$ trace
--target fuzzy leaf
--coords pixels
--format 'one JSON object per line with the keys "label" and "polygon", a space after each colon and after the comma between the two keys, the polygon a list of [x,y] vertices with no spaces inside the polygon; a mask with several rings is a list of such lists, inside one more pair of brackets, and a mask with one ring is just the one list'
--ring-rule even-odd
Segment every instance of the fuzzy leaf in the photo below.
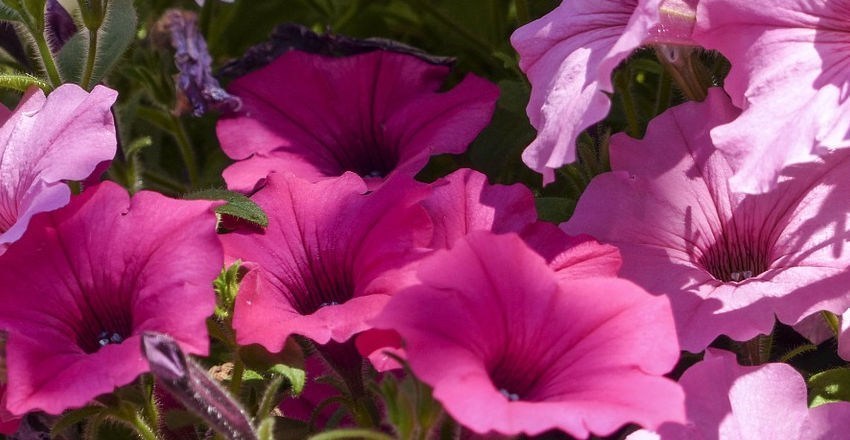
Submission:
{"label": "fuzzy leaf", "polygon": [[850,369],[846,368],[836,368],[813,375],[809,378],[807,383],[809,390],[809,406],[814,407],[822,404],[839,401],[850,401]]}
{"label": "fuzzy leaf", "polygon": [[34,86],[38,87],[46,92],[51,91],[51,86],[46,82],[36,77],[25,73],[14,72],[12,73],[0,73],[0,87],[24,92],[31,87]]}
{"label": "fuzzy leaf", "polygon": [[282,364],[277,364],[269,369],[269,373],[284,377],[290,384],[291,390],[294,395],[300,395],[306,383],[306,372],[302,369],[297,368]]}
{"label": "fuzzy leaf", "polygon": [[236,192],[220,189],[210,189],[187,194],[182,198],[196,200],[225,200],[227,203],[215,209],[217,214],[225,214],[246,221],[264,228],[268,226],[268,218],[264,211],[254,202],[244,195]]}

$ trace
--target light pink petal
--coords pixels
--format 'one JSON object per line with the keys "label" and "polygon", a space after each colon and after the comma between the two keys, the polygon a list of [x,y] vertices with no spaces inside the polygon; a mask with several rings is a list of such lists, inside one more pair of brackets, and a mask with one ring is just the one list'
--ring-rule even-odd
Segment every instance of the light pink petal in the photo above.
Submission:
{"label": "light pink petal", "polygon": [[658,23],[660,0],[597,0],[593,1],[565,1],[547,15],[516,30],[511,37],[511,42],[520,55],[520,66],[527,75],[532,85],[532,93],[527,109],[529,119],[538,132],[537,138],[523,152],[523,161],[534,170],[544,174],[544,183],[553,180],[553,170],[576,159],[575,141],[580,132],[605,117],[610,109],[610,101],[606,93],[613,93],[611,74],[616,66],[644,42],[653,26]]}
{"label": "light pink petal", "polygon": [[[678,359],[678,349],[666,299],[651,297],[631,283],[612,278],[585,278],[560,282],[547,263],[514,234],[496,235],[478,230],[457,241],[451,250],[437,252],[423,261],[419,274],[422,284],[397,293],[375,321],[375,327],[396,329],[402,336],[413,373],[434,387],[434,395],[454,418],[478,434],[493,431],[511,436],[522,432],[532,435],[557,427],[579,438],[592,432],[606,436],[629,420],[654,427],[666,420],[681,420],[681,394],[676,384],[659,376],[667,372]],[[515,392],[516,402],[505,397]],[[639,325],[641,332],[626,331]]]}
{"label": "light pink petal", "polygon": [[90,94],[76,85],[67,84],[59,87],[47,97],[39,89],[32,89],[24,97],[13,113],[4,115],[6,119],[0,130],[0,247],[21,238],[33,214],[56,209],[69,203],[70,191],[63,180],[82,180],[89,176],[101,162],[111,160],[116,150],[115,126],[110,109],[117,96],[116,91],[97,85]]}
{"label": "light pink petal", "polygon": [[800,440],[841,440],[845,439],[850,431],[850,403],[846,402],[835,402],[824,404],[810,409],[801,429]]}
{"label": "light pink petal", "polygon": [[775,314],[783,323],[794,324],[809,315],[825,309],[839,314],[850,306],[846,286],[850,261],[850,250],[844,250],[846,217],[850,207],[843,196],[850,167],[850,154],[834,154],[826,161],[789,169],[776,191],[761,195],[734,194],[727,184],[733,168],[713,146],[707,134],[711,128],[735,118],[736,111],[722,93],[713,88],[704,104],[692,103],[676,107],[654,120],[642,142],[619,136],[611,140],[612,172],[596,177],[580,200],[575,215],[563,227],[570,234],[587,233],[618,246],[623,256],[622,276],[633,280],[651,292],[668,295],[673,306],[682,347],[688,351],[699,352],[721,333],[740,341],[771,332]]}
{"label": "light pink petal", "polygon": [[250,270],[242,282],[234,314],[234,326],[240,344],[260,343],[272,351],[280,350],[289,334],[300,334],[323,344],[331,340],[342,342],[371,327],[365,323],[378,313],[394,291],[415,282],[415,274],[406,266],[420,257],[431,237],[431,224],[424,209],[417,203],[429,193],[427,187],[401,175],[392,178],[377,190],[366,195],[365,182],[353,173],[312,183],[289,174],[271,174],[264,187],[252,197],[269,214],[269,226],[261,233],[251,230],[238,231],[221,236],[228,257],[245,261]]}
{"label": "light pink petal", "polygon": [[[6,350],[8,372],[7,407],[12,413],[19,414],[38,409],[52,414],[83,405],[96,396],[128,383],[148,368],[141,352],[139,337],[145,330],[170,334],[187,353],[207,354],[209,343],[205,321],[214,309],[215,299],[211,284],[222,268],[222,249],[215,232],[215,218],[210,202],[173,200],[151,192],[141,192],[130,199],[125,190],[110,182],[105,182],[77,197],[64,209],[34,217],[25,235],[2,256],[6,269],[0,273],[0,326],[9,333]],[[99,346],[103,333],[119,335],[123,342]]]}
{"label": "light pink petal", "polygon": [[729,440],[796,439],[803,438],[798,436],[808,412],[806,404],[806,387],[801,375],[787,364],[775,363],[751,367],[738,366],[734,354],[720,350],[709,349],[703,361],[691,367],[684,373],[679,382],[685,390],[688,423],[684,426],[672,423],[662,425],[657,431],[663,440],[708,439]]}
{"label": "light pink petal", "polygon": [[499,91],[494,84],[470,74],[450,91],[439,91],[450,72],[447,67],[430,64],[412,55],[382,50],[363,54],[335,58],[295,51],[284,53],[268,66],[237,79],[231,85],[228,91],[242,99],[243,105],[240,112],[220,120],[216,130],[225,154],[236,160],[251,159],[253,165],[230,169],[225,173],[229,185],[235,188],[251,187],[270,170],[291,172],[307,179],[338,176],[349,170],[366,177],[373,175],[384,177],[400,167],[414,176],[434,153],[462,153],[490,120]]}
{"label": "light pink petal", "polygon": [[783,167],[811,161],[815,155],[830,149],[850,146],[850,104],[847,100],[850,82],[843,73],[850,69],[850,59],[846,55],[846,48],[850,42],[850,22],[846,20],[847,5],[846,1],[814,2],[802,0],[771,0],[764,2],[749,2],[733,0],[703,0],[698,3],[694,39],[705,47],[718,50],[731,61],[732,68],[724,83],[736,106],[744,110],[738,119],[712,130],[712,138],[734,163],[737,172],[731,182],[735,190],[751,193],[765,192],[774,186]]}

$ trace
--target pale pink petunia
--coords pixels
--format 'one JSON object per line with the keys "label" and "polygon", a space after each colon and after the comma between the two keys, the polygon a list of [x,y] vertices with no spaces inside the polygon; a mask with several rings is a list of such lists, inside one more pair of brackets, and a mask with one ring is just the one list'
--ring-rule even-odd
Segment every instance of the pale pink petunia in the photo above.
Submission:
{"label": "pale pink petunia", "polygon": [[124,189],[110,182],[105,182],[74,198],[68,206],[56,211],[35,216],[23,237],[0,258],[4,269],[0,274],[0,328],[7,332],[6,363],[8,375],[6,406],[14,415],[39,410],[52,414],[84,405],[97,396],[129,383],[149,368],[141,352],[140,337],[146,330],[170,334],[187,353],[207,354],[209,343],[205,319],[214,311],[215,297],[211,284],[221,270],[223,259],[222,249],[215,232],[216,218],[210,202],[173,200],[156,193],[143,191],[130,198]]}
{"label": "pale pink petunia", "polygon": [[0,227],[0,253],[22,236],[33,215],[62,207],[69,202],[71,193],[65,181],[86,179],[100,163],[113,159],[117,145],[114,122],[110,109],[117,96],[115,91],[98,85],[90,93],[75,85],[69,84],[58,87],[47,98],[41,90],[34,88],[27,92],[13,113],[0,105]]}
{"label": "pale pink petunia", "polygon": [[807,408],[807,388],[802,376],[789,365],[781,363],[773,363],[756,366],[739,366],[734,354],[723,350],[708,349],[704,360],[690,367],[678,381],[685,390],[688,423],[684,424],[665,423],[654,433],[640,431],[629,436],[629,440],[647,439],[668,440],[752,440],[775,439],[814,440],[837,440],[845,438],[850,425],[850,403],[845,402],[825,404],[811,409]]}
{"label": "pale pink petunia", "polygon": [[850,151],[832,155],[821,162],[790,168],[774,192],[758,195],[735,194],[728,186],[733,167],[712,144],[708,131],[735,118],[739,113],[720,89],[714,88],[704,103],[689,103],[674,107],[652,121],[642,142],[620,135],[611,139],[612,172],[597,176],[582,196],[572,218],[562,226],[569,234],[586,233],[619,247],[623,258],[622,276],[636,282],[651,292],[670,296],[683,349],[699,353],[721,333],[739,341],[770,333],[776,318],[791,325],[822,309],[838,314],[850,307],[850,295],[845,287],[850,282],[847,216],[850,211],[850,199],[845,197],[850,174]]}
{"label": "pale pink petunia", "polygon": [[312,183],[290,174],[272,173],[265,186],[251,198],[269,214],[269,227],[261,233],[245,230],[223,235],[222,240],[228,257],[242,259],[250,270],[243,279],[236,302],[233,324],[240,344],[260,343],[271,351],[279,351],[290,334],[299,334],[324,345],[330,341],[344,342],[355,334],[371,328],[365,322],[378,313],[394,291],[413,281],[413,277],[401,268],[422,256],[431,238],[431,224],[425,210],[417,203],[429,193],[426,185],[417,183],[405,176],[397,175],[368,196],[365,182],[353,173]]}
{"label": "pale pink petunia", "polygon": [[413,176],[424,166],[431,154],[462,153],[489,122],[498,96],[498,87],[475,75],[468,75],[450,90],[440,91],[451,69],[443,65],[431,64],[413,55],[383,50],[337,58],[295,51],[286,52],[267,66],[235,80],[229,87],[228,91],[242,99],[242,110],[218,121],[217,132],[223,151],[237,162],[225,170],[224,177],[231,189],[247,190],[271,171],[288,171],[312,181],[352,171],[367,179],[372,187],[392,172],[398,170]]}
{"label": "pale pink petunia", "polygon": [[733,162],[736,172],[731,182],[735,190],[751,193],[764,192],[773,187],[783,168],[788,165],[809,162],[817,155],[837,148],[850,147],[850,103],[848,99],[850,60],[847,55],[847,48],[850,43],[850,21],[847,17],[850,1],[773,0],[754,2],[735,0],[700,0],[697,9],[697,21],[693,38],[707,48],[718,50],[730,60],[732,66],[724,85],[736,106],[743,109],[743,113],[736,119],[713,129],[711,135],[720,150],[725,152]]}
{"label": "pale pink petunia", "polygon": [[545,183],[554,180],[554,169],[576,160],[576,140],[581,131],[604,118],[610,109],[609,94],[613,92],[611,75],[616,66],[634,50],[643,44],[659,21],[659,0],[565,0],[549,14],[516,30],[511,37],[511,43],[520,55],[520,66],[531,82],[532,90],[527,112],[531,123],[538,131],[537,137],[524,151],[523,160],[530,168],[543,174]]}
{"label": "pale pink petunia", "polygon": [[421,283],[397,293],[373,323],[376,327],[396,329],[404,338],[408,361],[416,376],[434,388],[434,396],[454,419],[476,433],[534,434],[557,428],[582,439],[593,433],[606,436],[630,421],[653,428],[666,421],[683,421],[683,395],[678,385],[661,376],[673,367],[679,355],[669,303],[665,298],[652,296],[630,282],[610,277],[559,280],[547,263],[516,234],[495,235],[485,231],[474,231],[456,242],[451,249],[437,251],[423,261],[418,272]]}

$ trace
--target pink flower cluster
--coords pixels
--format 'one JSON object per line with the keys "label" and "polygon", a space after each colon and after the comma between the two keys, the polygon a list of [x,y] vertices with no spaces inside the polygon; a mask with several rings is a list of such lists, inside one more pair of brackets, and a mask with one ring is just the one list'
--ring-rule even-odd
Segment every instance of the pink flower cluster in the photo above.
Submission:
{"label": "pink flower cluster", "polygon": [[[6,379],[0,422],[10,422],[32,411],[60,414],[128,384],[150,369],[140,347],[146,332],[166,333],[187,353],[205,356],[211,348],[206,322],[217,305],[212,283],[224,265],[240,261],[244,270],[231,319],[237,343],[280,353],[293,337],[313,347],[325,364],[309,358],[310,369],[333,368],[353,395],[366,392],[360,372],[366,358],[380,371],[407,365],[451,417],[475,435],[536,435],[556,428],[578,438],[611,435],[630,423],[642,427],[630,439],[838,438],[848,427],[849,402],[807,408],[801,376],[786,363],[740,366],[732,354],[710,346],[721,336],[741,343],[771,332],[776,320],[792,326],[819,312],[850,314],[849,198],[850,146],[845,55],[850,32],[847,1],[769,0],[765,6],[737,0],[566,0],[550,14],[517,30],[512,39],[533,88],[527,114],[539,134],[522,157],[549,182],[555,169],[575,159],[575,138],[609,112],[613,70],[640,45],[697,45],[722,52],[733,66],[723,88],[710,88],[704,101],[677,105],[652,120],[641,141],[619,133],[610,140],[611,172],[595,177],[578,202],[573,218],[558,227],[537,221],[533,194],[526,187],[493,185],[479,172],[463,168],[428,185],[415,179],[433,154],[462,153],[490,121],[499,92],[495,84],[471,74],[446,90],[449,68],[412,54],[382,49],[337,58],[290,50],[266,66],[234,80],[229,90],[243,105],[220,120],[216,129],[224,152],[235,161],[222,176],[232,190],[244,192],[268,215],[268,227],[241,226],[218,235],[215,202],[176,200],[146,190],[132,196],[113,182],[87,184],[74,196],[67,181],[93,181],[115,153],[114,92],[100,85],[90,92],[68,84],[47,95],[31,90],[12,113],[3,109],[0,146],[0,328],[5,334]],[[665,376],[679,363],[681,350],[705,355],[676,381]],[[847,356],[850,319],[845,319],[839,354]],[[309,386],[299,404],[328,390]]]}

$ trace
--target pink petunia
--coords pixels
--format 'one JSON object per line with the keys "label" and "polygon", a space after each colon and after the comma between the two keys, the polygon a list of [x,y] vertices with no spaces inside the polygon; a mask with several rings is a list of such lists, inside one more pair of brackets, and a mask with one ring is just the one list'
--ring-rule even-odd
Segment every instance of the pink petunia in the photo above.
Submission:
{"label": "pink petunia", "polygon": [[237,79],[229,86],[229,91],[243,100],[241,111],[219,121],[217,132],[224,152],[238,162],[225,170],[224,177],[231,189],[249,190],[271,171],[288,171],[312,181],[353,171],[366,179],[373,187],[396,169],[413,176],[424,166],[430,155],[444,153],[462,153],[483,128],[489,123],[498,95],[497,86],[471,74],[449,91],[440,91],[449,73],[449,67],[429,63],[409,54],[380,50],[368,53],[337,58],[294,51],[286,52],[268,66]]}
{"label": "pink petunia", "polygon": [[791,326],[820,309],[840,313],[850,307],[850,296],[846,288],[850,275],[850,252],[846,225],[850,202],[845,196],[850,168],[850,154],[834,154],[817,163],[790,168],[774,192],[758,195],[736,194],[728,185],[734,169],[710,141],[709,130],[737,118],[739,112],[720,89],[714,88],[704,103],[688,103],[672,108],[652,121],[642,142],[620,135],[611,139],[611,172],[596,177],[582,196],[571,219],[561,227],[569,234],[586,233],[619,247],[623,258],[622,276],[638,283],[652,293],[668,295],[672,304],[683,349],[699,353],[721,333],[740,341],[771,332],[775,317]]}
{"label": "pink petunia", "polygon": [[749,193],[765,192],[774,186],[783,168],[789,165],[808,162],[833,149],[850,146],[850,104],[847,93],[850,81],[845,73],[850,69],[846,48],[850,45],[850,24],[847,1],[774,0],[755,2],[732,0],[700,0],[697,9],[697,20],[693,38],[707,48],[718,50],[730,60],[732,66],[724,86],[736,106],[744,110],[737,119],[712,129],[711,135],[719,149],[728,155],[735,166],[736,172],[731,181],[733,189]]}
{"label": "pink petunia", "polygon": [[140,336],[146,330],[167,333],[177,340],[183,350],[190,353],[207,354],[209,342],[205,322],[214,309],[215,299],[211,284],[222,268],[223,253],[215,231],[216,219],[209,202],[173,200],[152,192],[141,192],[130,198],[125,190],[110,182],[105,182],[76,197],[64,209],[35,216],[24,236],[1,257],[4,270],[0,272],[0,327],[8,333],[6,350],[8,378],[6,406],[14,415],[39,410],[52,414],[84,405],[97,396],[129,383],[149,367],[141,352]]}
{"label": "pink petunia", "polygon": [[365,322],[381,310],[393,291],[413,281],[402,267],[420,257],[431,238],[431,222],[418,202],[428,194],[427,187],[399,174],[368,196],[365,181],[352,173],[314,183],[289,174],[272,173],[265,186],[251,198],[269,214],[269,227],[262,233],[239,231],[221,236],[228,257],[242,259],[250,270],[242,280],[234,311],[234,326],[240,344],[260,343],[271,351],[279,351],[290,334],[299,334],[322,344],[332,341],[344,342],[353,335],[370,328]]}
{"label": "pink petunia", "polygon": [[531,123],[538,131],[537,137],[524,151],[523,160],[530,168],[543,174],[545,183],[554,180],[554,169],[576,160],[575,142],[580,132],[604,118],[610,109],[609,94],[613,92],[611,75],[616,66],[645,41],[659,20],[659,0],[565,0],[549,14],[516,30],[511,37],[511,43],[520,55],[520,66],[533,86],[527,112]]}
{"label": "pink petunia", "polygon": [[41,90],[34,88],[27,92],[13,113],[0,105],[0,227],[0,254],[12,243],[23,235],[33,215],[66,206],[70,199],[71,191],[64,181],[86,179],[100,163],[113,159],[117,145],[114,122],[110,109],[117,96],[117,92],[98,85],[90,93],[75,85],[68,84],[59,87],[46,97]]}
{"label": "pink petunia", "polygon": [[652,296],[630,282],[606,276],[561,281],[547,263],[515,234],[498,235],[476,230],[456,242],[453,248],[436,252],[422,262],[418,273],[421,283],[397,293],[373,323],[379,328],[395,328],[403,337],[412,372],[434,388],[434,396],[454,419],[476,433],[534,434],[558,428],[583,439],[591,432],[605,436],[629,421],[653,428],[666,421],[682,421],[684,416],[683,393],[676,383],[660,376],[672,369],[679,355],[669,302],[664,298]]}
{"label": "pink petunia", "polygon": [[683,425],[675,423],[665,423],[654,433],[643,431],[630,435],[628,440],[679,440],[702,439],[735,440],[788,439],[807,440],[837,440],[845,438],[850,425],[850,403],[844,402],[826,404],[811,409],[807,408],[807,389],[802,376],[789,365],[780,363],[773,363],[757,366],[738,366],[734,354],[722,350],[708,349],[704,360],[689,368],[678,381],[685,390],[688,422]]}

